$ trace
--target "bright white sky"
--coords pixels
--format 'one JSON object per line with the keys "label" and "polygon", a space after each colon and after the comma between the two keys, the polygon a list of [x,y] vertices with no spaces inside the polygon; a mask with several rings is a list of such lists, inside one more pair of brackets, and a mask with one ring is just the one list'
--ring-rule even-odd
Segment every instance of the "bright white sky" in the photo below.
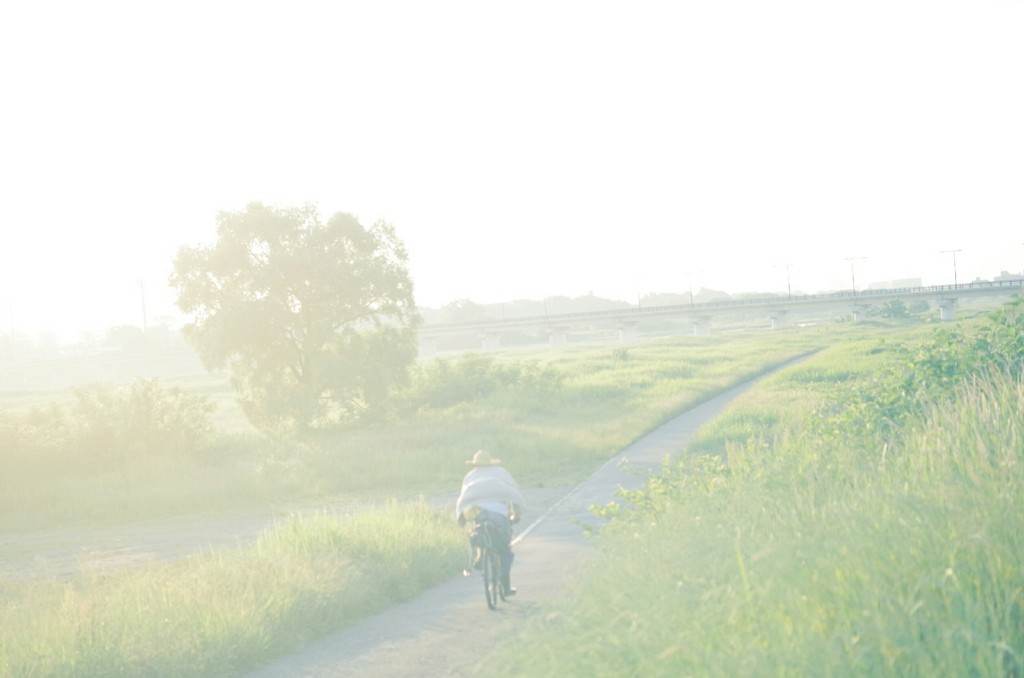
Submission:
{"label": "bright white sky", "polygon": [[786,291],[788,273],[794,292],[849,288],[853,256],[858,286],[894,278],[921,278],[924,284],[953,283],[953,250],[960,282],[1022,270],[1024,260],[1024,0],[775,0],[433,2],[7,2],[0,9],[0,312],[7,311],[0,330],[73,332],[141,322],[140,280],[144,281],[149,319],[177,313],[166,280],[178,246],[212,243],[217,211],[242,209],[250,200],[285,206],[315,201],[325,217],[341,209],[368,223],[386,218],[407,245],[419,305],[436,308],[461,297],[484,303],[592,293],[635,303],[638,294],[708,288],[730,291]]}

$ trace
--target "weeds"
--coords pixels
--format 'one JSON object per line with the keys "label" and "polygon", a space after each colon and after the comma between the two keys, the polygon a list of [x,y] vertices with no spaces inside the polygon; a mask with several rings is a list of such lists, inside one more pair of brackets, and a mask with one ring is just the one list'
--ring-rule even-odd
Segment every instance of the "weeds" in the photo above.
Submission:
{"label": "weeds", "polygon": [[0,644],[0,674],[16,676],[108,676],[112,675],[207,676],[236,675],[395,603],[453,575],[465,557],[464,538],[447,515],[422,506],[394,506],[348,519],[325,516],[290,520],[265,533],[251,546],[194,557],[176,564],[64,582],[40,581],[24,586],[0,586],[5,604],[0,615],[4,635]]}
{"label": "weeds", "polygon": [[[787,373],[768,379],[743,396],[720,420],[698,433],[695,447],[704,452],[667,465],[645,490],[622,494],[633,509],[610,506],[602,510],[616,518],[602,533],[606,554],[565,602],[515,640],[515,648],[530,646],[531,653],[510,650],[488,658],[488,665],[509,667],[498,675],[791,676],[816,675],[849,676],[1020,675],[1024,670],[1024,535],[1024,384],[1017,369],[977,369],[981,365],[1009,365],[997,357],[1017,355],[1016,326],[997,316],[991,324],[932,335],[900,347],[854,344],[829,349]],[[903,412],[885,391],[895,388],[890,373],[907,377]],[[859,408],[850,402],[866,393],[875,397]],[[828,377],[843,374],[841,389]]]}
{"label": "weeds", "polygon": [[[761,373],[825,340],[816,333],[728,337],[716,341],[679,339],[637,343],[629,348],[628,358],[604,346],[572,347],[561,353],[516,354],[516,360],[467,358],[447,367],[446,377],[431,387],[421,383],[409,397],[409,414],[298,443],[214,433],[201,455],[135,450],[64,476],[52,468],[56,455],[39,448],[37,477],[9,458],[2,499],[3,521],[22,529],[42,520],[102,522],[129,516],[162,515],[209,507],[307,501],[346,494],[375,498],[456,492],[469,454],[483,447],[504,458],[523,484],[571,483],[669,417],[734,384]],[[0,582],[0,675],[235,675],[407,596],[460,570],[466,544],[448,516],[419,512],[409,515],[398,508],[353,520],[290,521],[250,547],[104,576],[85,575],[70,581]],[[164,411],[122,394],[96,393],[88,400],[101,424],[113,413]],[[131,431],[132,417],[111,418]],[[32,415],[53,423],[52,412]],[[142,429],[159,438],[159,425]],[[33,435],[58,428],[40,425]]]}

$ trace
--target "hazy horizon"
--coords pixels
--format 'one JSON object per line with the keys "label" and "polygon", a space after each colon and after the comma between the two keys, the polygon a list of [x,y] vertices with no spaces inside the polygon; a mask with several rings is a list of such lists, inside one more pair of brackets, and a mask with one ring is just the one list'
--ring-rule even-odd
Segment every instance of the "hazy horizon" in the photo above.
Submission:
{"label": "hazy horizon", "polygon": [[[126,328],[135,328],[141,332],[146,326],[150,329],[163,328],[175,331],[191,320],[183,314],[152,316],[147,312],[144,318],[140,302],[136,319],[101,327],[60,331],[48,328],[35,331],[21,331],[11,317],[6,320],[12,325],[0,330],[0,338],[6,335],[39,340],[51,336],[59,345],[69,346],[91,340],[101,343],[105,342],[110,331]],[[632,306],[650,298],[677,296],[687,300],[690,294],[690,289],[654,290],[640,294],[632,299],[608,297],[597,294],[592,291],[577,295],[548,295],[544,297],[512,299],[487,302],[477,302],[468,297],[461,297],[448,302],[468,301],[486,308],[539,304],[555,299],[565,299],[576,301],[591,297],[610,302],[619,302]],[[774,295],[785,296],[790,290],[743,290],[731,292],[702,286],[693,288],[692,292],[698,303],[702,303],[701,296],[712,296],[723,292],[733,297],[748,295]],[[902,286],[912,286],[920,282],[922,286],[928,286],[917,278],[906,278],[873,281],[856,279],[857,290],[861,292],[869,289]],[[846,285],[835,288],[811,291],[794,287],[790,292],[794,295],[813,295],[852,290],[854,280],[848,280]],[[447,304],[433,307],[418,305],[421,311],[442,312]],[[1012,276],[1024,276],[1024,272],[1013,272],[1001,271]],[[967,284],[973,281],[960,278],[959,284]],[[936,283],[932,285],[948,285],[952,281]]]}
{"label": "hazy horizon", "polygon": [[1024,125],[1024,40],[1024,4],[999,1],[869,0],[849,6],[801,1],[688,4],[522,3],[504,8],[468,2],[351,4],[300,2],[283,7],[185,2],[166,8],[104,0],[92,4],[18,5],[0,9],[0,54],[7,66],[0,80],[7,104],[0,114],[0,200],[5,218],[0,264],[0,332],[67,334],[140,323],[143,286],[148,320],[178,314],[166,282],[177,248],[213,242],[217,212],[240,210],[253,201],[279,206],[318,203],[323,219],[338,211],[392,223],[408,250],[418,304],[434,309],[461,298],[484,304],[587,294],[634,303],[638,296],[709,288],[731,293],[847,290],[853,261],[858,284],[917,277],[926,285],[954,282],[953,251],[959,283],[1024,269]]}

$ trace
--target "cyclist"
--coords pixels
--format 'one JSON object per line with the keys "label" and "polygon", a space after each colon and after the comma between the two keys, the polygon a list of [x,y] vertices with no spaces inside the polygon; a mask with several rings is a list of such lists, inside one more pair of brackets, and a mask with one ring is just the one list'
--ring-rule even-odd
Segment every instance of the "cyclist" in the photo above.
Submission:
{"label": "cyclist", "polygon": [[467,463],[471,468],[464,477],[456,507],[456,516],[461,526],[471,521],[474,525],[470,540],[477,558],[474,567],[479,567],[479,550],[473,538],[479,527],[485,520],[497,525],[502,536],[500,553],[502,565],[502,585],[506,596],[514,595],[517,591],[510,585],[510,573],[514,556],[511,549],[512,524],[519,521],[524,503],[519,487],[510,473],[502,466],[500,460],[492,458],[487,451],[479,449]]}

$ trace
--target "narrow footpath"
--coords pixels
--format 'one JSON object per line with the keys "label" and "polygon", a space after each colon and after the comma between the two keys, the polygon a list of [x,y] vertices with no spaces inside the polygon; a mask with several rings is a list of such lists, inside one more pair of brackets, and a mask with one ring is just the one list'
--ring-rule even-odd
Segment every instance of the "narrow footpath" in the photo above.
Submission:
{"label": "narrow footpath", "polygon": [[431,589],[356,626],[318,642],[298,654],[281,659],[255,673],[249,678],[324,677],[397,678],[415,677],[464,678],[480,674],[479,663],[490,648],[516,632],[531,616],[545,613],[546,604],[564,595],[588,560],[596,555],[596,547],[584,528],[599,523],[588,507],[614,501],[617,489],[641,487],[648,471],[658,471],[665,457],[685,449],[699,426],[718,415],[725,406],[752,386],[755,380],[734,388],[686,412],[627,447],[577,487],[543,507],[531,506],[526,519],[536,516],[517,536],[512,581],[519,593],[493,612],[486,607],[479,575],[454,579]]}

